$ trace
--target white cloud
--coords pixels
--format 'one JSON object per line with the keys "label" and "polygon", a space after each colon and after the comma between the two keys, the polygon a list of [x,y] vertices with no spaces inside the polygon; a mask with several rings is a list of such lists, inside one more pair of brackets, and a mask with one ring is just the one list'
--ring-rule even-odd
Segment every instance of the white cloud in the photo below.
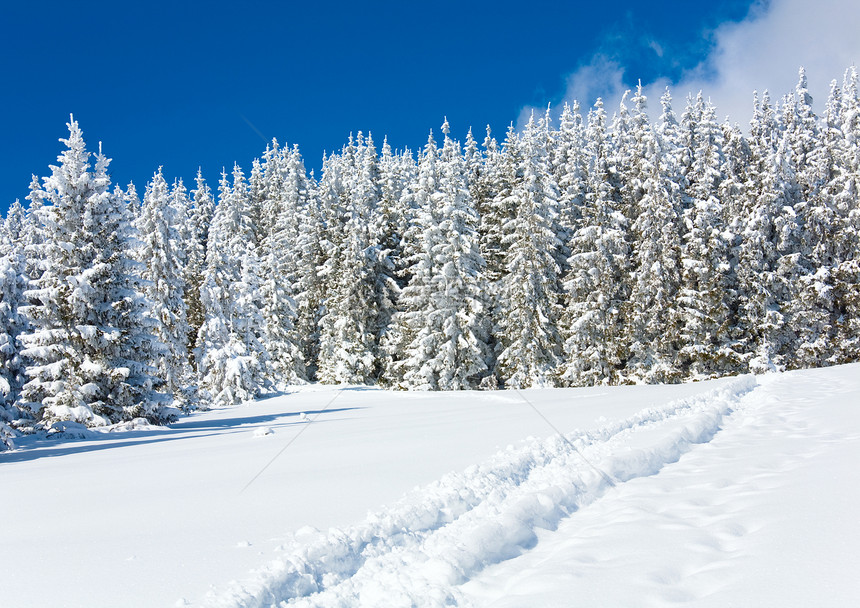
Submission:
{"label": "white cloud", "polygon": [[[624,91],[628,88],[623,81],[624,70],[620,64],[603,54],[597,54],[592,57],[590,62],[581,66],[566,79],[566,89],[563,100],[571,103],[575,100],[580,100],[581,105],[586,106],[582,109],[587,113],[588,107],[599,97],[608,100],[620,100]],[[520,112],[517,123],[518,128],[522,128],[528,121],[532,111],[542,116],[545,109],[526,105]],[[610,116],[616,104],[606,109]],[[557,107],[562,104],[552,104]]]}
{"label": "white cloud", "polygon": [[[772,0],[755,5],[744,22],[723,24],[711,34],[715,43],[710,55],[694,69],[687,72],[678,82],[658,81],[646,86],[652,112],[659,112],[659,98],[667,84],[671,87],[676,112],[680,114],[686,94],[701,91],[716,105],[719,117],[730,116],[732,121],[746,126],[752,114],[752,91],[770,90],[772,98],[778,99],[795,88],[799,66],[805,66],[816,110],[821,112],[828,94],[830,81],[836,79],[841,83],[845,69],[860,62],[860,2],[853,0]],[[608,114],[613,113],[625,89],[630,87],[634,75],[625,73],[623,66],[602,54],[597,54],[568,77],[563,101],[579,100],[586,110],[598,96],[604,97]],[[528,108],[520,116],[529,114]]]}
{"label": "white cloud", "polygon": [[726,24],[715,32],[716,47],[711,56],[672,88],[678,97],[701,90],[717,105],[720,117],[726,115],[745,126],[752,114],[752,92],[768,89],[776,99],[793,90],[797,82],[799,66],[805,67],[817,111],[822,110],[829,91],[829,83],[834,79],[841,81],[845,69],[860,62],[860,4],[855,0],[773,0],[767,5],[754,9],[748,19],[736,24]]}
{"label": "white cloud", "polygon": [[664,50],[662,46],[658,41],[654,40],[650,40],[648,43],[648,47],[652,49],[659,58],[663,58],[664,54]]}

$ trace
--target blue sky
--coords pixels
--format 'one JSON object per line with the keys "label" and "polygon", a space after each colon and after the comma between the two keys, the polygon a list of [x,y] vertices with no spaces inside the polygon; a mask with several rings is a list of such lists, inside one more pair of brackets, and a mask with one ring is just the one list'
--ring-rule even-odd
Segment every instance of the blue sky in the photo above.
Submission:
{"label": "blue sky", "polygon": [[[385,134],[394,147],[418,148],[447,115],[454,135],[462,138],[470,126],[481,136],[489,123],[498,137],[529,108],[557,104],[577,94],[587,106],[598,93],[612,100],[641,77],[644,84],[711,87],[725,94],[737,80],[746,99],[769,83],[750,85],[731,70],[750,61],[721,64],[780,11],[787,11],[791,28],[808,22],[799,0],[773,0],[751,11],[751,0],[718,0],[713,2],[617,0],[610,4],[575,2],[328,2],[200,3],[174,2],[72,2],[6,3],[0,11],[0,43],[4,66],[0,111],[5,118],[0,153],[0,209],[26,195],[31,173],[46,175],[60,150],[69,114],[74,112],[91,150],[102,140],[115,184],[133,180],[140,191],[160,164],[169,180],[180,176],[190,185],[199,165],[213,187],[222,169],[236,161],[247,170],[270,138],[299,145],[309,167],[319,169],[323,151],[340,149],[351,131],[371,131],[379,144]],[[846,57],[855,57],[857,9],[851,0],[821,0],[815,14],[849,10],[837,19],[847,32],[814,36],[845,40]],[[792,87],[799,62],[786,59],[779,94]],[[768,30],[775,41],[785,37],[788,25],[777,23]],[[840,78],[849,60],[821,79]],[[765,76],[774,73],[772,62],[758,61]],[[820,46],[805,39],[799,52]],[[757,58],[769,49],[756,48]]]}

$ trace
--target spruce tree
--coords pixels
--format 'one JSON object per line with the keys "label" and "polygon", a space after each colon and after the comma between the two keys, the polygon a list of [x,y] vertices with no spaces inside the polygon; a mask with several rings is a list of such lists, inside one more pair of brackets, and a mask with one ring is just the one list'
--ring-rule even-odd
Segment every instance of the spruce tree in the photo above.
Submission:
{"label": "spruce tree", "polygon": [[844,141],[841,128],[841,94],[834,81],[820,129],[811,109],[811,98],[806,89],[805,73],[801,69],[800,80],[791,103],[791,126],[787,133],[792,150],[791,156],[794,172],[798,179],[798,197],[794,204],[797,217],[798,237],[795,244],[799,277],[791,285],[791,314],[797,329],[797,339],[792,348],[791,367],[817,367],[833,361],[838,346],[835,337],[837,319],[833,270],[838,256],[839,242],[833,238],[838,232],[838,213],[835,203],[842,185]]}
{"label": "spruce tree", "polygon": [[189,359],[189,327],[187,322],[186,285],[183,269],[185,256],[184,247],[191,241],[187,235],[184,239],[181,231],[189,224],[180,181],[170,193],[160,167],[147,187],[137,224],[140,238],[139,259],[143,268],[144,292],[151,306],[150,314],[155,323],[155,333],[163,347],[152,363],[163,382],[162,390],[172,397],[176,406],[186,412],[196,405],[196,390]]}
{"label": "spruce tree", "polygon": [[[672,158],[660,144],[657,134],[648,121],[645,98],[640,87],[634,96],[633,129],[632,135],[634,167],[629,188],[636,192],[633,202],[635,218],[631,226],[632,256],[631,292],[627,308],[628,319],[625,325],[630,354],[624,373],[626,379],[638,382],[676,382],[681,376],[675,364],[678,343],[668,331],[671,309],[680,285],[679,263],[681,246],[679,195],[677,185],[671,181]],[[671,116],[668,100],[664,99],[664,131],[670,126],[665,123]]]}
{"label": "spruce tree", "polygon": [[94,426],[140,417],[159,423],[173,418],[174,410],[164,407],[153,389],[153,370],[146,363],[154,358],[152,324],[145,314],[149,306],[140,292],[140,281],[131,258],[131,217],[128,207],[109,190],[110,182],[107,173],[108,159],[99,152],[92,172],[79,124],[71,119],[69,139],[61,140],[67,146],[38,196],[48,204],[39,211],[46,241],[38,247],[45,267],[34,288],[25,293],[32,303],[22,309],[32,322],[33,330],[21,337],[27,348],[21,353],[33,361],[26,371],[30,379],[23,387],[21,401],[46,427],[59,420],[72,420]]}
{"label": "spruce tree", "polygon": [[432,206],[422,214],[422,249],[416,274],[425,284],[425,296],[418,300],[426,307],[411,318],[413,337],[406,350],[412,355],[407,360],[403,383],[410,388],[440,390],[456,390],[476,388],[489,369],[490,352],[487,342],[489,320],[484,299],[486,288],[483,278],[484,262],[479,250],[478,217],[472,205],[465,162],[458,143],[449,137],[449,126],[446,120],[442,128],[445,138],[438,165],[439,180],[436,191],[430,196]]}
{"label": "spruce tree", "polygon": [[378,251],[369,232],[369,219],[378,204],[379,194],[374,178],[376,173],[375,160],[368,162],[368,157],[375,156],[359,132],[357,139],[344,148],[339,159],[328,164],[322,180],[327,189],[328,206],[335,229],[329,230],[325,244],[327,258],[320,273],[331,282],[325,301],[325,311],[320,320],[320,338],[317,377],[323,383],[368,383],[378,375],[379,365],[377,346],[379,331],[379,301],[377,294]]}
{"label": "spruce tree", "polygon": [[209,233],[207,253],[207,264],[201,289],[201,300],[205,315],[205,321],[200,330],[197,342],[201,397],[216,405],[236,404],[255,398],[268,388],[269,356],[261,340],[264,329],[259,291],[261,280],[256,238],[250,207],[247,184],[240,166],[234,165],[232,185],[224,172],[219,187],[219,201]]}
{"label": "spruce tree", "polygon": [[833,201],[836,217],[836,229],[832,241],[836,246],[833,272],[835,331],[834,341],[836,346],[832,361],[842,363],[860,360],[860,96],[857,70],[853,67],[846,72],[841,97],[841,130],[844,141],[840,173],[834,177],[835,184]]}
{"label": "spruce tree", "polygon": [[786,195],[785,177],[787,173],[785,143],[767,92],[757,104],[751,124],[751,168],[747,185],[748,201],[744,215],[747,219],[738,253],[739,309],[739,321],[742,333],[746,338],[746,351],[753,356],[749,361],[749,370],[758,373],[784,366],[788,347],[793,342],[787,309],[788,291],[780,265],[782,261],[782,231],[785,210],[792,209]]}
{"label": "spruce tree", "polygon": [[29,188],[29,192],[26,198],[30,203],[26,211],[20,239],[26,260],[26,275],[31,280],[37,280],[42,274],[44,267],[42,257],[44,253],[45,229],[43,222],[44,214],[42,210],[44,206],[43,195],[39,178],[33,174]]}
{"label": "spruce tree", "polygon": [[561,116],[557,144],[553,152],[553,173],[559,188],[559,220],[564,229],[563,239],[566,246],[581,225],[582,209],[585,199],[587,175],[587,163],[585,153],[584,129],[578,103],[574,102],[573,107],[565,103]]}
{"label": "spruce tree", "polygon": [[727,252],[729,268],[726,276],[731,295],[729,302],[729,330],[728,341],[723,344],[723,348],[731,349],[732,373],[742,373],[748,369],[748,361],[752,356],[749,350],[742,320],[741,302],[742,298],[742,285],[739,279],[740,250],[746,225],[749,193],[748,189],[752,183],[749,176],[751,156],[750,144],[741,132],[737,124],[731,125],[723,124],[724,158],[722,170],[723,179],[719,187],[718,195],[722,209],[722,223],[725,228],[723,238],[728,248]]}
{"label": "spruce tree", "polygon": [[505,275],[500,278],[497,314],[497,333],[500,344],[497,369],[500,379],[509,387],[550,386],[556,384],[555,373],[561,361],[561,339],[558,326],[560,313],[562,288],[558,259],[562,246],[558,233],[558,190],[548,165],[544,124],[536,123],[532,117],[520,142],[516,143],[522,163],[518,169],[506,204],[515,212],[502,226]]}
{"label": "spruce tree", "polygon": [[626,346],[623,340],[624,326],[621,316],[623,305],[628,301],[626,277],[629,271],[628,219],[620,210],[619,183],[613,161],[613,143],[606,130],[602,101],[598,100],[589,116],[586,141],[589,161],[587,189],[582,214],[582,224],[572,238],[568,272],[563,281],[568,296],[562,325],[566,358],[561,377],[568,385],[585,386],[619,382],[626,358]]}
{"label": "spruce tree", "polygon": [[271,380],[277,387],[284,388],[288,385],[303,382],[308,378],[297,328],[298,309],[295,294],[299,286],[301,268],[298,243],[299,235],[299,218],[308,204],[308,185],[303,164],[298,150],[285,148],[274,154],[270,154],[266,161],[267,193],[265,200],[266,214],[271,215],[272,225],[261,246],[262,282],[260,290],[262,305],[261,312],[264,322],[263,342],[271,358]]}
{"label": "spruce tree", "polygon": [[431,131],[427,143],[419,154],[416,178],[408,184],[401,197],[401,207],[406,226],[403,237],[402,255],[406,269],[407,284],[401,291],[384,345],[387,357],[384,377],[388,384],[402,388],[413,388],[424,385],[417,373],[432,354],[424,350],[421,336],[424,331],[424,314],[429,308],[432,295],[432,282],[436,272],[433,250],[442,243],[442,236],[439,226],[440,219],[438,206],[440,182],[439,151]]}
{"label": "spruce tree", "polygon": [[[205,320],[205,313],[201,300],[201,289],[203,282],[207,256],[208,236],[214,213],[215,205],[210,189],[202,175],[202,171],[198,169],[196,180],[196,189],[191,191],[191,204],[189,224],[189,239],[185,244],[187,258],[183,276],[186,286],[184,294],[188,327],[188,345],[195,345],[199,331]],[[199,366],[196,357],[192,355],[191,362],[195,372]]]}
{"label": "spruce tree", "polygon": [[141,206],[141,202],[134,184],[131,181],[121,195],[128,209],[134,222],[140,214]]}
{"label": "spruce tree", "polygon": [[22,348],[19,336],[27,330],[27,321],[18,309],[25,303],[23,295],[28,283],[25,273],[25,261],[20,239],[23,216],[23,210],[17,200],[8,212],[5,224],[0,221],[0,451],[14,446],[12,439],[16,434],[9,424],[20,418],[22,414],[16,406],[20,391],[25,381],[25,362],[21,354]]}
{"label": "spruce tree", "polygon": [[732,325],[731,304],[734,294],[731,283],[731,255],[732,243],[723,222],[724,214],[719,195],[723,178],[722,169],[724,165],[722,130],[716,122],[713,106],[705,102],[700,94],[695,101],[695,109],[684,114],[693,116],[686,131],[691,135],[690,163],[686,176],[686,207],[683,212],[684,230],[681,254],[681,283],[674,312],[672,329],[682,345],[679,352],[679,364],[685,377],[701,379],[736,371],[739,366],[738,355],[730,345]]}
{"label": "spruce tree", "polygon": [[324,310],[326,290],[325,278],[319,274],[325,263],[325,254],[323,245],[326,240],[326,224],[325,215],[321,205],[320,185],[311,175],[308,181],[308,203],[300,208],[298,220],[296,243],[298,270],[298,278],[295,294],[297,310],[296,326],[300,342],[301,353],[305,364],[307,379],[315,380],[319,355],[319,322]]}

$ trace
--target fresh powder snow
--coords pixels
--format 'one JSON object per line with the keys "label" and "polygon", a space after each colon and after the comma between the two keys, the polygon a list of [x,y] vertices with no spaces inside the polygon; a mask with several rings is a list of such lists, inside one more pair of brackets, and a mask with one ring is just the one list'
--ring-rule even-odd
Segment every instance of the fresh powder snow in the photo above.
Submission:
{"label": "fresh powder snow", "polygon": [[381,391],[367,387],[307,385],[278,397],[192,414],[165,428],[140,422],[93,430],[68,422],[57,435],[16,437],[16,449],[0,453],[2,543],[0,605],[21,607],[178,606],[628,606],[697,605],[849,606],[860,601],[860,527],[855,510],[860,494],[856,466],[860,459],[860,363],[837,367],[687,384],[439,393]]}

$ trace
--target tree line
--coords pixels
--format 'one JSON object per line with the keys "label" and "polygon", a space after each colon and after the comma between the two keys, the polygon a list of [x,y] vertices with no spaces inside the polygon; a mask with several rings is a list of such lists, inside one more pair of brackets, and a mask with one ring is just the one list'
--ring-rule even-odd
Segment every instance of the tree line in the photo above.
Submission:
{"label": "tree line", "polygon": [[462,143],[451,136],[447,121],[417,154],[383,144],[379,152],[371,136],[358,133],[340,151],[325,157],[319,179],[306,171],[298,148],[271,143],[247,174],[237,165],[221,175],[215,196],[200,173],[190,192],[180,179],[169,185],[160,167],[140,199],[134,185],[112,188],[105,154],[87,152],[79,124],[72,118],[64,149],[47,177],[32,179],[27,209],[15,201],[0,228],[0,437],[71,420],[93,426],[137,418],[165,424],[182,411],[241,402],[303,382],[371,384],[401,389],[450,390],[482,388],[676,382],[749,372],[839,364],[860,359],[860,102],[857,71],[851,67],[840,86],[834,81],[822,116],[814,114],[803,70],[795,90],[775,103],[767,93],[756,97],[748,134],[735,124],[717,122],[715,107],[701,95],[688,97],[679,119],[667,90],[659,119],[651,121],[642,87],[627,94],[610,119],[600,100],[583,116],[578,105],[565,105],[558,120],[536,114],[520,132],[510,127],[501,143],[488,131],[480,145],[470,130]]}

